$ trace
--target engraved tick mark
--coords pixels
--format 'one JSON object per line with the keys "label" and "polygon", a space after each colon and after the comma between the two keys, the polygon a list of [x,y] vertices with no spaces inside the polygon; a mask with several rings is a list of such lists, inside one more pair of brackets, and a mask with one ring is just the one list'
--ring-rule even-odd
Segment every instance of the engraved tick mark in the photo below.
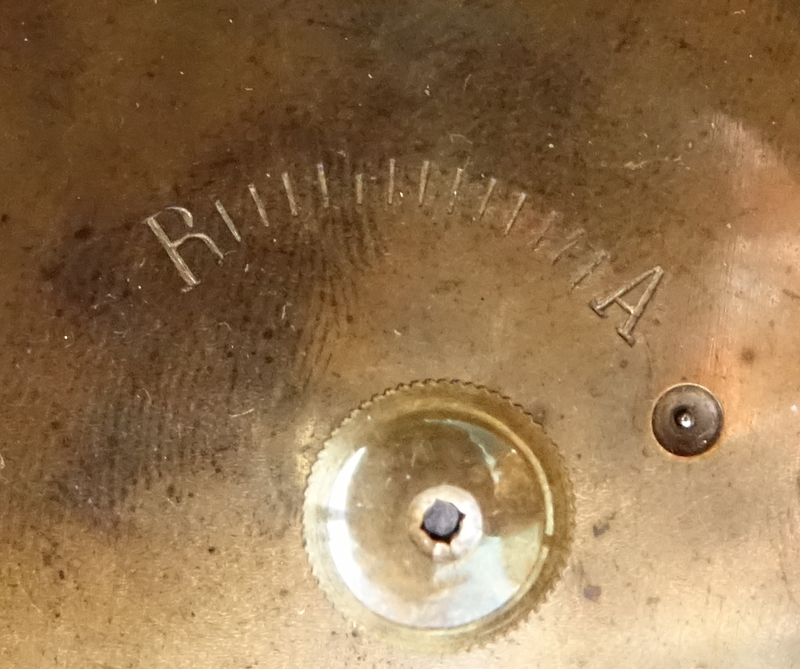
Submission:
{"label": "engraved tick mark", "polygon": [[430,161],[424,160],[421,168],[419,193],[418,202],[419,206],[423,205],[426,190],[429,176],[430,165]]}
{"label": "engraved tick mark", "polygon": [[479,221],[484,215],[488,206],[490,199],[497,184],[497,179],[491,178],[488,186],[487,191],[480,205],[478,215]]}
{"label": "engraved tick mark", "polygon": [[387,196],[387,203],[391,206],[393,203],[394,194],[395,186],[395,180],[396,162],[394,158],[389,159],[389,182]]}
{"label": "engraved tick mark", "polygon": [[240,234],[235,226],[233,221],[221,201],[217,199],[215,202],[215,206],[218,212],[232,235],[237,242],[241,243],[242,239]]}
{"label": "engraved tick mark", "polygon": [[289,204],[291,215],[295,217],[299,216],[299,212],[295,198],[290,177],[287,171],[282,173],[282,180]]}
{"label": "engraved tick mark", "polygon": [[266,210],[263,202],[257,190],[255,185],[251,183],[248,187],[251,197],[256,207],[260,219],[265,227],[269,227],[269,223]]}
{"label": "engraved tick mark", "polygon": [[555,211],[551,211],[548,215],[539,233],[533,243],[534,250],[538,249],[540,245],[552,227],[555,222],[559,217],[558,213]]}
{"label": "engraved tick mark", "polygon": [[355,175],[355,179],[356,201],[357,205],[362,205],[364,192],[363,185],[363,173],[359,173]]}
{"label": "engraved tick mark", "polygon": [[454,210],[460,187],[464,171],[464,168],[458,168],[455,176],[453,184],[451,190],[451,199],[447,210],[448,214],[452,214]]}
{"label": "engraved tick mark", "polygon": [[330,202],[326,177],[323,163],[317,163],[317,171],[318,181],[323,202],[323,206],[326,210],[330,207]]}
{"label": "engraved tick mark", "polygon": [[592,261],[578,271],[573,278],[571,282],[571,289],[574,289],[584,281],[606,260],[610,258],[609,254],[605,251],[598,251],[595,255]]}
{"label": "engraved tick mark", "polygon": [[552,257],[552,264],[555,265],[566,253],[577,245],[585,235],[585,229],[579,229],[571,233],[563,247]]}
{"label": "engraved tick mark", "polygon": [[528,196],[524,193],[520,193],[518,198],[517,203],[507,223],[504,231],[504,235],[508,235],[511,229],[516,221],[519,214]]}

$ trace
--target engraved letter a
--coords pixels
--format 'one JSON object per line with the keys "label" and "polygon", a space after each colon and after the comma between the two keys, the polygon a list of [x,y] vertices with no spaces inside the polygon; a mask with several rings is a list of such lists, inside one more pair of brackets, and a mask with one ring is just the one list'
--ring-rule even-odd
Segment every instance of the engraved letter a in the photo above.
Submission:
{"label": "engraved letter a", "polygon": [[[664,274],[661,267],[657,266],[635,278],[613,293],[603,298],[593,300],[589,305],[600,317],[607,317],[606,310],[611,304],[616,304],[630,315],[623,325],[617,328],[618,334],[632,347],[636,342],[633,331],[647,306]],[[648,279],[650,280],[644,292],[635,306],[630,305],[621,298]]]}

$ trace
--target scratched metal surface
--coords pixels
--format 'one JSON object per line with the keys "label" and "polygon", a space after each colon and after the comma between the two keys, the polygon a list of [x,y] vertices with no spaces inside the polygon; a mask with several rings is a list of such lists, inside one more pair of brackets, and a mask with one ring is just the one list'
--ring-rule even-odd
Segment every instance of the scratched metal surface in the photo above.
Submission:
{"label": "scratched metal surface", "polygon": [[[800,665],[800,362],[799,10],[783,1],[571,2],[267,2],[107,0],[89,5],[55,0],[48,3],[6,2],[0,8],[0,305],[0,665],[10,667],[459,667],[488,666],[788,668]],[[532,411],[562,452],[576,493],[576,534],[566,571],[547,602],[525,623],[487,647],[452,656],[417,658],[352,626],[330,607],[309,574],[299,520],[306,475],[328,432],[358,403],[399,383],[427,378],[457,378],[495,388]],[[679,461],[659,449],[648,428],[652,401],[667,387],[684,379],[713,389],[727,414],[720,445],[697,459]],[[617,334],[628,315],[613,303],[601,318],[588,307],[648,271],[638,291],[661,273],[663,277],[634,327],[632,347]],[[145,219],[158,223],[169,241],[186,234],[187,213],[223,259],[197,238],[176,249],[187,266],[180,273]]]}

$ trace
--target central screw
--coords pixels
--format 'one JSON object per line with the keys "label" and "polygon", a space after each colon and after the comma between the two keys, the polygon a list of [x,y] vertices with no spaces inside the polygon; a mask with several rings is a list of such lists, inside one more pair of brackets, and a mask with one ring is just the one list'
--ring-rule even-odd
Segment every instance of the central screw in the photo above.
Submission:
{"label": "central screw", "polygon": [[434,502],[424,513],[421,528],[432,540],[449,544],[458,533],[461,527],[462,519],[465,517],[455,505],[449,502],[437,499]]}

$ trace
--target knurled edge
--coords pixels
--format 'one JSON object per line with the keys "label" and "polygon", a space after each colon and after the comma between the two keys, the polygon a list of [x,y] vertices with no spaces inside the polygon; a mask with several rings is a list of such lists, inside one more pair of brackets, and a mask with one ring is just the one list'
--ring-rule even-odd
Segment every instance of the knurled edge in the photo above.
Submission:
{"label": "knurled edge", "polygon": [[[550,439],[552,446],[552,455],[557,462],[560,478],[559,483],[566,499],[567,524],[563,529],[566,537],[566,545],[555,562],[550,565],[550,570],[545,589],[534,600],[526,595],[518,602],[514,613],[497,628],[489,630],[482,634],[478,630],[472,640],[448,637],[451,648],[433,649],[433,645],[421,650],[408,643],[391,639],[379,633],[374,636],[410,651],[432,655],[442,655],[448,652],[462,653],[479,648],[493,648],[509,638],[516,631],[549,599],[567,567],[569,550],[572,545],[574,538],[576,508],[573,487],[562,455],[557,445]],[[381,393],[376,394],[351,411],[333,430],[318,453],[308,476],[304,492],[303,515],[303,545],[313,576],[330,605],[349,622],[371,633],[358,619],[358,614],[344,611],[320,578],[320,566],[308,547],[309,537],[305,521],[308,511],[309,491],[325,465],[327,446],[354,418],[377,402],[390,396],[418,388],[452,385],[471,388],[499,398],[512,406],[548,435],[544,429],[523,406],[506,395],[481,384],[445,378],[441,379],[429,379],[400,384]]]}

